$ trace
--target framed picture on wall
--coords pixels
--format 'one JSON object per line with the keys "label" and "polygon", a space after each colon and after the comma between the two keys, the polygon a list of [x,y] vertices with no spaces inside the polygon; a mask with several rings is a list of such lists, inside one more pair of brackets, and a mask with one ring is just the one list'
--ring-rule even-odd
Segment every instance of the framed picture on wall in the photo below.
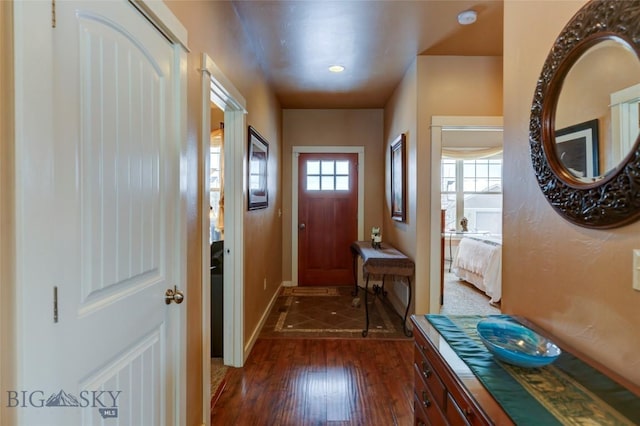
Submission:
{"label": "framed picture on wall", "polygon": [[248,139],[249,139],[248,156],[248,210],[254,210],[268,207],[268,190],[267,186],[268,168],[268,143],[253,127],[249,126]]}
{"label": "framed picture on wall", "polygon": [[589,181],[594,177],[599,175],[598,123],[597,118],[589,121],[588,121],[557,130],[555,133],[556,145],[556,153],[561,163],[577,178],[583,178]]}
{"label": "framed picture on wall", "polygon": [[392,219],[401,222],[406,222],[406,173],[405,134],[401,133],[391,144],[391,202],[391,215]]}

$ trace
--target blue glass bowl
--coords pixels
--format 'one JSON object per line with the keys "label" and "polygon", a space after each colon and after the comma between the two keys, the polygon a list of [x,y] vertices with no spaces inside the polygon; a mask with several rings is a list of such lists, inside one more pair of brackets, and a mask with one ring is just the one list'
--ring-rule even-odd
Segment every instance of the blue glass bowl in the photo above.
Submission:
{"label": "blue glass bowl", "polygon": [[482,341],[495,358],[504,362],[518,366],[533,368],[545,366],[556,360],[561,353],[560,349],[552,342],[524,326],[504,319],[488,318],[477,323],[477,331]]}

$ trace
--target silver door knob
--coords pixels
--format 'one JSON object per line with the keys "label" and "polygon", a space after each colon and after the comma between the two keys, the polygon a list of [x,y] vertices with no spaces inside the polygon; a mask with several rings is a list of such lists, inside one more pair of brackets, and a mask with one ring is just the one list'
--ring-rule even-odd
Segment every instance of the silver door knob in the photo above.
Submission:
{"label": "silver door knob", "polygon": [[305,223],[301,223],[299,226],[300,231],[301,230],[304,230],[306,228],[306,224]]}
{"label": "silver door knob", "polygon": [[184,295],[182,291],[178,290],[176,286],[174,286],[174,289],[167,289],[165,293],[165,303],[168,305],[172,302],[179,304],[184,300]]}

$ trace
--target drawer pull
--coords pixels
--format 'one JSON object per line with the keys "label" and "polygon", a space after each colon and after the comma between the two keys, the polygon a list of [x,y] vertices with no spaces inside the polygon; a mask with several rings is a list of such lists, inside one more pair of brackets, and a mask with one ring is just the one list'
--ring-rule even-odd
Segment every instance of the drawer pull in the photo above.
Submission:
{"label": "drawer pull", "polygon": [[425,378],[429,378],[431,376],[432,372],[428,365],[425,361],[422,361],[422,373]]}
{"label": "drawer pull", "polygon": [[473,411],[469,408],[467,408],[463,410],[464,415],[468,418],[471,418],[473,415]]}
{"label": "drawer pull", "polygon": [[417,424],[419,426],[426,426],[426,424],[419,420]]}
{"label": "drawer pull", "polygon": [[423,390],[422,393],[422,402],[424,407],[426,408],[430,407],[431,403],[425,390]]}
{"label": "drawer pull", "polygon": [[424,345],[420,345],[420,348],[422,352],[426,352],[427,351],[427,347]]}

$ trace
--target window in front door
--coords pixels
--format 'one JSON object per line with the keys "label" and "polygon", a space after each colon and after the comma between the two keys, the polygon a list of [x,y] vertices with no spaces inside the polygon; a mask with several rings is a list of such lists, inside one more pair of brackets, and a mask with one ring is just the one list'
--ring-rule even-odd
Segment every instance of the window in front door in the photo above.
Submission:
{"label": "window in front door", "polygon": [[345,191],[349,190],[349,161],[317,160],[308,160],[306,170],[306,191]]}

